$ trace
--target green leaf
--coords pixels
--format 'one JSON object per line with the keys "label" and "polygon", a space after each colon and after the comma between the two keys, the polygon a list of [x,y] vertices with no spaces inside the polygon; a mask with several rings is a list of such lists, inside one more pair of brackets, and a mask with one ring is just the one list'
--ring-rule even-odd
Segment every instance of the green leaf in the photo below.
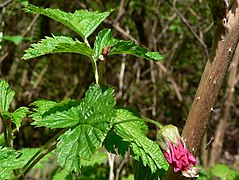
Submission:
{"label": "green leaf", "polygon": [[6,35],[1,38],[4,40],[6,40],[11,42],[15,44],[16,45],[17,45],[22,41],[23,37],[21,36],[16,35],[18,36],[6,36]]}
{"label": "green leaf", "polygon": [[30,45],[33,47],[26,50],[24,56],[23,55],[22,59],[28,59],[38,57],[46,54],[55,53],[68,52],[73,53],[77,53],[85,55],[89,57],[93,56],[93,52],[91,48],[84,43],[81,42],[76,39],[77,40],[73,40],[71,37],[61,36],[55,36],[51,37],[45,37],[47,38],[42,40],[38,43]]}
{"label": "green leaf", "polygon": [[[101,89],[99,85],[92,85],[86,93],[84,98],[80,101],[74,101],[70,100],[59,103],[50,102],[46,101],[47,105],[44,107],[44,101],[40,101],[33,103],[38,106],[32,116],[35,121],[33,124],[40,126],[43,126],[51,128],[62,128],[71,127],[64,134],[59,137],[59,142],[57,145],[57,150],[59,153],[58,157],[58,161],[61,166],[69,171],[79,172],[81,165],[80,159],[91,160],[98,151],[102,144],[107,134],[110,129],[112,124],[112,120],[115,114],[114,108],[115,102],[113,92],[115,91],[111,88],[107,89]],[[48,111],[46,107],[49,107]]]}
{"label": "green leaf", "polygon": [[[115,102],[113,94],[113,89],[109,89],[103,92],[99,86],[100,85],[95,85],[90,87],[86,93],[85,98],[81,101],[77,101],[69,100],[58,103],[46,102],[50,104],[48,107],[50,107],[48,111],[44,111],[44,101],[35,103],[39,106],[40,104],[40,109],[37,108],[33,110],[37,111],[31,115],[35,121],[32,125],[43,126],[50,128],[64,128],[74,126],[78,124],[87,123],[98,123],[97,117],[103,121],[102,123],[105,122],[104,118],[109,119],[105,116],[112,114],[113,108]],[[110,110],[112,112],[106,112]]]}
{"label": "green leaf", "polygon": [[65,25],[77,33],[85,40],[89,35],[93,33],[95,29],[99,26],[104,19],[106,19],[113,10],[112,9],[108,11],[101,13],[97,12],[99,11],[90,12],[86,10],[78,10],[73,13],[67,13],[58,9],[53,9],[47,8],[45,9],[37,7],[33,5],[28,5],[25,9],[26,12],[36,13],[41,14],[60,22],[61,23]]}
{"label": "green leaf", "polygon": [[1,80],[0,83],[0,112],[1,114],[6,111],[8,111],[9,108],[12,101],[14,97],[15,93],[13,90],[11,90],[7,82],[3,80]]}
{"label": "green leaf", "polygon": [[136,45],[134,41],[128,41],[118,40],[116,41],[115,41],[113,46],[111,50],[109,51],[109,55],[120,54],[128,54],[144,58],[150,60],[160,61],[163,60],[162,54],[161,56],[159,52],[148,52],[148,50],[137,45]]}
{"label": "green leaf", "polygon": [[109,48],[113,45],[114,41],[113,37],[112,36],[111,30],[109,29],[102,29],[104,30],[100,31],[95,41],[94,46],[93,52],[94,52],[93,58],[96,60],[98,60],[100,55],[101,55],[102,51],[105,47],[108,48]]}
{"label": "green leaf", "polygon": [[27,113],[29,113],[29,111],[27,107],[21,107],[19,108],[12,113],[8,112],[6,112],[5,111],[4,116],[7,116],[16,126],[17,130],[19,130],[19,128],[21,125],[21,121],[25,118]]}
{"label": "green leaf", "polygon": [[18,159],[21,154],[18,152],[10,148],[4,147],[0,147],[0,179],[14,179],[13,172],[14,169],[18,169],[18,168],[22,167],[23,164],[21,160]]}
{"label": "green leaf", "polygon": [[52,178],[50,179],[55,180],[66,180],[71,179],[67,176],[69,176],[69,172],[67,170],[63,169],[58,169],[54,174]]}
{"label": "green leaf", "polygon": [[65,100],[58,103],[53,101],[41,100],[36,101],[32,104],[38,107],[33,109],[35,110],[34,114],[33,112],[30,117],[32,117],[35,121],[31,124],[35,125],[40,126],[45,126],[51,128],[63,128],[73,126],[75,125],[79,122],[79,118],[76,111],[79,111],[75,108],[80,104],[81,101],[77,100],[71,100],[67,99],[69,100]]}
{"label": "green leaf", "polygon": [[[123,156],[124,157],[130,146],[130,143],[125,141],[124,140],[121,136],[117,135],[113,130],[110,130],[107,135],[104,142],[104,146],[107,150],[107,151],[115,154],[119,154]],[[116,151],[117,149],[117,153]]]}
{"label": "green leaf", "polygon": [[103,29],[98,35],[94,45],[94,58],[95,60],[99,59],[103,49],[106,47],[108,48],[108,54],[106,55],[124,54],[128,54],[144,58],[150,60],[160,61],[164,59],[163,58],[162,55],[158,52],[148,52],[148,50],[137,45],[136,45],[134,41],[126,41],[114,39],[112,36],[111,29]]}
{"label": "green leaf", "polygon": [[[145,166],[149,166],[152,172],[156,172],[156,170],[161,169],[166,171],[168,167],[168,164],[165,159],[158,145],[154,142],[147,138],[140,129],[141,129],[139,124],[134,122],[126,122],[134,118],[125,109],[118,109],[117,111],[117,115],[115,119],[116,123],[114,127],[116,134],[117,134],[123,138],[123,140],[130,143],[131,151],[131,153],[136,160],[138,160],[142,159],[143,165]],[[117,122],[122,122],[122,119],[123,120],[127,121],[124,123],[118,123],[117,125]],[[127,115],[128,113],[128,116],[124,116]]]}
{"label": "green leaf", "polygon": [[83,167],[87,167],[96,165],[97,163],[98,165],[102,164],[107,161],[107,154],[104,150],[104,152],[99,151],[101,152],[99,152],[92,157],[90,161],[89,161],[82,159],[81,158],[81,163]]}

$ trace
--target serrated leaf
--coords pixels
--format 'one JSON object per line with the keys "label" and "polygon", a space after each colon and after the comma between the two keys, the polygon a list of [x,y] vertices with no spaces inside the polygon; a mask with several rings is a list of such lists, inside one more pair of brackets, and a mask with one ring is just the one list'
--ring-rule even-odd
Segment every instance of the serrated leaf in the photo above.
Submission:
{"label": "serrated leaf", "polygon": [[9,85],[6,81],[2,80],[0,82],[0,112],[1,114],[6,111],[8,111],[9,108],[12,101],[14,97],[15,93],[14,91],[10,89]]}
{"label": "serrated leaf", "polygon": [[148,50],[139,46],[134,43],[136,42],[129,40],[131,41],[116,40],[118,41],[115,41],[113,46],[111,50],[109,51],[109,55],[120,54],[128,54],[144,58],[150,60],[160,61],[164,59],[163,58],[162,55],[158,52],[148,52]]}
{"label": "serrated leaf", "polygon": [[51,37],[46,37],[46,39],[43,39],[38,43],[30,45],[33,47],[26,50],[24,56],[23,55],[22,59],[28,59],[37,57],[48,54],[55,53],[68,52],[73,53],[77,53],[90,57],[93,55],[93,51],[92,50],[89,46],[84,43],[81,42],[76,39],[77,40],[73,40],[71,37],[63,36],[55,36]]}
{"label": "serrated leaf", "polygon": [[105,48],[109,48],[113,45],[114,41],[113,37],[112,36],[111,30],[109,29],[102,29],[104,30],[100,31],[96,38],[94,45],[93,53],[94,52],[93,58],[96,60],[98,60],[100,55],[101,55],[103,49]]}
{"label": "serrated leaf", "polygon": [[28,112],[29,114],[29,111],[27,107],[21,107],[19,108],[13,112],[12,113],[8,112],[6,112],[5,111],[4,116],[7,116],[16,126],[16,127],[18,131],[20,126],[21,126],[21,122],[26,116]]}
{"label": "serrated leaf", "polygon": [[79,118],[77,114],[76,109],[75,107],[79,105],[81,101],[79,100],[71,100],[67,99],[58,103],[53,101],[41,100],[36,101],[32,104],[38,107],[33,109],[35,110],[34,114],[33,112],[30,117],[32,117],[35,121],[31,124],[39,126],[44,126],[52,128],[63,128],[72,126],[76,125],[79,121]]}
{"label": "serrated leaf", "polygon": [[164,59],[163,58],[162,55],[158,52],[149,52],[148,50],[137,45],[136,45],[134,41],[127,41],[115,39],[112,36],[111,30],[109,29],[103,29],[98,35],[94,45],[94,59],[99,59],[99,57],[101,54],[103,49],[106,47],[108,48],[108,54],[106,55],[124,54],[128,54],[144,58],[150,60],[160,61]]}
{"label": "serrated leaf", "polygon": [[34,103],[39,107],[34,110],[37,111],[33,114],[33,118],[36,122],[32,123],[39,126],[43,126],[51,128],[60,128],[71,127],[64,134],[59,137],[59,142],[57,145],[57,150],[59,153],[58,157],[58,161],[61,166],[65,168],[69,171],[74,171],[79,172],[81,164],[79,159],[90,160],[96,154],[98,150],[101,146],[107,134],[110,129],[112,124],[112,120],[115,114],[114,108],[115,102],[113,92],[115,91],[111,88],[107,89],[101,89],[99,85],[92,85],[86,93],[84,98],[76,103],[71,100],[60,103],[54,103],[50,102],[49,109],[48,111],[43,105],[45,103],[42,101]]}
{"label": "serrated leaf", "polygon": [[13,172],[14,169],[18,169],[18,168],[22,167],[23,164],[21,160],[18,159],[21,154],[18,152],[10,148],[4,147],[0,147],[0,179],[14,179]]}
{"label": "serrated leaf", "polygon": [[127,114],[127,110],[123,109],[118,109],[117,111],[117,115],[115,119],[116,122],[122,122],[122,119],[123,120],[127,121],[124,123],[115,124],[114,127],[116,134],[117,134],[122,137],[124,141],[129,142],[131,147],[132,153],[131,153],[136,160],[138,160],[142,159],[144,166],[149,166],[152,172],[154,172],[159,169],[162,169],[167,170],[168,166],[168,164],[165,159],[158,145],[154,142],[149,139],[144,135],[140,129],[138,124],[133,122],[127,122],[129,120],[133,118],[131,117],[126,117],[122,114]]}
{"label": "serrated leaf", "polygon": [[58,9],[54,9],[48,8],[45,9],[37,7],[33,5],[28,5],[25,9],[26,12],[36,13],[44,15],[49,17],[65,25],[71,29],[76,32],[85,40],[89,35],[93,33],[95,29],[99,26],[104,19],[106,19],[113,10],[112,9],[108,11],[101,13],[97,12],[99,11],[90,12],[86,10],[77,10],[73,13],[67,13]]}
{"label": "serrated leaf", "polygon": [[73,126],[78,124],[87,123],[99,123],[98,117],[104,122],[105,122],[104,118],[109,119],[105,116],[112,114],[112,112],[106,112],[109,110],[113,111],[113,107],[115,103],[113,92],[112,88],[107,90],[103,92],[102,91],[99,85],[90,86],[90,88],[86,93],[85,98],[81,101],[64,101],[53,106],[47,111],[40,115],[39,112],[36,108],[35,110],[36,111],[32,116],[35,121],[32,125],[43,126],[50,128],[64,128]]}

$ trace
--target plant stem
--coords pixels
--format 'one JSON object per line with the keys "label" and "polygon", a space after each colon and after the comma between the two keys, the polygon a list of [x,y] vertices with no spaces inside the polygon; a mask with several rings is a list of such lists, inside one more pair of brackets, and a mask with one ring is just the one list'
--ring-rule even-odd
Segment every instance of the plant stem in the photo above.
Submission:
{"label": "plant stem", "polygon": [[[119,121],[113,124],[115,125],[123,123],[131,122],[138,121],[142,121],[154,124],[155,125],[160,128],[161,128],[164,126],[162,125],[156,121],[150,119],[144,118],[142,119],[135,119],[125,120]],[[121,119],[120,117],[119,119]]]}
{"label": "plant stem", "polygon": [[58,133],[51,138],[44,146],[35,153],[32,157],[25,165],[22,169],[22,176],[24,176],[31,170],[34,165],[38,163],[41,158],[42,158],[48,153],[53,150],[51,147],[55,147],[57,145],[55,144],[51,146],[49,145],[51,144],[62,134],[67,130],[65,129],[61,129]]}
{"label": "plant stem", "polygon": [[93,65],[93,70],[95,77],[96,84],[99,84],[99,75],[96,61],[92,58],[91,57],[92,67]]}
{"label": "plant stem", "polygon": [[100,60],[99,63],[99,81],[100,85],[103,85],[105,81],[104,74],[105,70],[105,66],[106,62],[105,60]]}
{"label": "plant stem", "polygon": [[[99,76],[96,60],[92,57],[90,58],[92,65],[95,78],[96,84],[99,84]],[[84,39],[84,41],[87,45],[88,46],[91,48],[89,43],[87,39],[88,38]]]}
{"label": "plant stem", "polygon": [[22,176],[24,177],[37,163],[45,156],[50,152],[56,148],[56,143],[54,144],[43,151],[42,151],[40,155],[34,159],[24,171],[22,175],[21,174],[21,178]]}
{"label": "plant stem", "polygon": [[4,137],[5,142],[7,147],[10,147],[10,145],[8,141],[7,127],[5,126],[7,126],[5,120],[4,121],[3,117],[1,117],[3,129]]}

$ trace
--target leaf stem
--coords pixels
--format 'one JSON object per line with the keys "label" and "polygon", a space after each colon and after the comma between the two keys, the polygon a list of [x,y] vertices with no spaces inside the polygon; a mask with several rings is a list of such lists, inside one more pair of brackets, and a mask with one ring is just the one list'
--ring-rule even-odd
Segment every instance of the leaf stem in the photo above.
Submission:
{"label": "leaf stem", "polygon": [[100,85],[103,85],[104,83],[105,77],[104,79],[105,65],[105,60],[101,61],[99,61],[99,81]]}
{"label": "leaf stem", "polygon": [[95,78],[96,84],[99,84],[99,74],[96,61],[94,60],[96,59],[91,58],[92,65]]}
{"label": "leaf stem", "polygon": [[2,116],[1,114],[1,118],[3,127],[4,137],[5,143],[7,147],[11,147],[10,144],[9,138],[8,135],[7,127],[5,126],[7,126],[6,123],[6,122]]}
{"label": "leaf stem", "polygon": [[113,124],[115,125],[123,123],[131,122],[138,121],[142,121],[154,124],[155,125],[160,128],[161,128],[164,126],[162,125],[156,121],[146,118],[141,118],[143,119],[135,119],[125,120],[119,121]]}
{"label": "leaf stem", "polygon": [[[52,144],[60,135],[64,133],[67,129],[61,129],[58,133],[51,138],[42,148],[37,151],[25,165],[22,169],[22,175],[20,176],[25,176],[32,168],[33,166],[39,162],[39,160],[40,160],[48,153],[53,150],[56,146],[56,142],[54,145],[50,146],[50,144]],[[54,148],[52,148],[53,146]]]}

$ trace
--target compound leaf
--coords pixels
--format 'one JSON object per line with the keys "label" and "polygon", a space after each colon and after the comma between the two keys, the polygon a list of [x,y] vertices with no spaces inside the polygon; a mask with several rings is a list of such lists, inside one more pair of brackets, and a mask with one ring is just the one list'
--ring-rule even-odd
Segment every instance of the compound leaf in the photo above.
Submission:
{"label": "compound leaf", "polygon": [[108,11],[101,13],[97,11],[91,12],[90,12],[86,10],[77,10],[73,13],[69,13],[56,9],[47,8],[45,9],[37,7],[33,5],[28,5],[25,9],[26,12],[36,13],[41,14],[60,22],[61,23],[65,25],[77,33],[85,40],[89,35],[93,33],[95,29],[99,26],[104,19],[106,19],[113,10],[112,9]]}
{"label": "compound leaf", "polygon": [[[118,108],[117,113],[115,120],[116,124],[114,126],[115,132],[124,139],[122,140],[128,142],[130,147],[131,147],[131,155],[137,160],[142,160],[144,166],[149,166],[152,172],[156,172],[156,170],[161,169],[165,171],[167,170],[168,166],[168,164],[165,159],[158,145],[157,144],[146,137],[141,129],[139,124],[135,122],[128,122],[129,120],[133,120],[136,118],[132,116],[128,110],[123,109],[119,109]],[[126,121],[124,124],[122,120]]]}
{"label": "compound leaf", "polygon": [[26,60],[27,59],[38,57],[47,54],[55,53],[68,52],[73,53],[77,53],[85,55],[89,57],[91,57],[93,53],[92,49],[84,43],[81,42],[76,39],[77,40],[73,40],[71,37],[61,36],[54,36],[52,37],[46,37],[46,39],[42,39],[39,43],[31,44],[32,48],[25,50],[25,53],[23,57],[22,58]]}
{"label": "compound leaf", "polygon": [[15,93],[14,91],[10,89],[9,85],[6,81],[2,80],[0,82],[0,112],[1,114],[7,111],[8,111],[9,108],[12,101],[14,97]]}
{"label": "compound leaf", "polygon": [[150,60],[160,61],[164,59],[163,58],[162,55],[158,52],[149,52],[148,50],[137,45],[136,45],[134,41],[127,41],[114,39],[112,36],[111,29],[103,29],[98,35],[94,45],[94,59],[99,59],[100,54],[101,56],[102,51],[106,46],[108,49],[107,55],[122,54],[128,54],[144,58]]}
{"label": "compound leaf", "polygon": [[115,112],[113,108],[115,104],[112,88],[106,90],[102,90],[99,85],[95,85],[90,87],[80,105],[75,107],[77,111],[77,116],[74,118],[77,118],[79,122],[76,126],[73,126],[62,135],[59,138],[59,142],[57,145],[57,150],[59,153],[58,158],[58,162],[61,166],[69,171],[79,172],[81,165],[80,159],[89,160],[96,154],[98,150],[101,146],[107,134],[111,127],[112,122],[111,122],[115,114]]}

